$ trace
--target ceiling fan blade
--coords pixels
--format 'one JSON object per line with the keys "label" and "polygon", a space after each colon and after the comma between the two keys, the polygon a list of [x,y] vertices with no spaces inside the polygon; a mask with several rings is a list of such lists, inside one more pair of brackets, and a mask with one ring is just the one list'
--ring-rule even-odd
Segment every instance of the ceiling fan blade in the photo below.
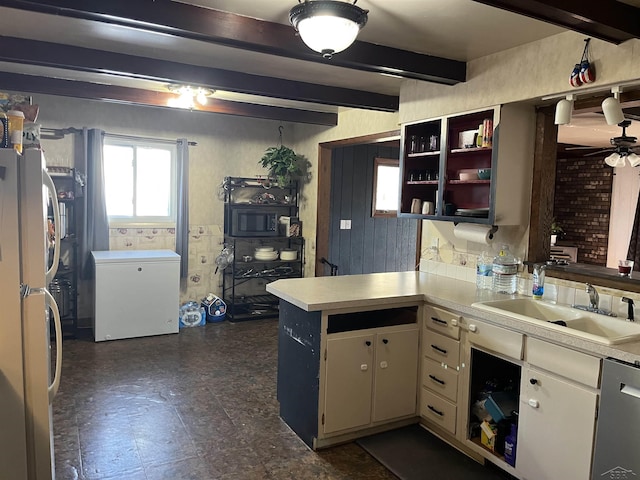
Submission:
{"label": "ceiling fan blade", "polygon": [[607,153],[612,152],[616,150],[615,148],[611,148],[607,149],[604,149],[594,152],[584,154],[585,157],[589,156],[602,155],[606,154]]}
{"label": "ceiling fan blade", "polygon": [[585,146],[574,146],[572,147],[565,147],[564,149],[565,151],[582,150],[591,150],[603,148],[604,147]]}

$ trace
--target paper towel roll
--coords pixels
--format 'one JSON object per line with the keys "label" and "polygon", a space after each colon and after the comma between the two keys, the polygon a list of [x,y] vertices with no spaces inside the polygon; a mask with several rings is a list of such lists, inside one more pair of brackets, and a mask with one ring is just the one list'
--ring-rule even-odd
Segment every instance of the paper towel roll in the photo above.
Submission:
{"label": "paper towel roll", "polygon": [[493,226],[465,223],[460,223],[454,227],[454,236],[460,239],[487,245],[492,241],[493,234],[495,230]]}

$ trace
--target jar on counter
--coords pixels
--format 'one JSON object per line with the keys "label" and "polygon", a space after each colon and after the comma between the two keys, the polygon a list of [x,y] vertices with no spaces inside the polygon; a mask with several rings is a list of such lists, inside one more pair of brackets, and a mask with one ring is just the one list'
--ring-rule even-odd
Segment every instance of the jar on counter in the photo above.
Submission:
{"label": "jar on counter", "polygon": [[24,121],[25,117],[22,111],[15,110],[11,110],[7,112],[8,122],[8,128],[9,140],[10,144],[18,153],[22,153],[22,142]]}

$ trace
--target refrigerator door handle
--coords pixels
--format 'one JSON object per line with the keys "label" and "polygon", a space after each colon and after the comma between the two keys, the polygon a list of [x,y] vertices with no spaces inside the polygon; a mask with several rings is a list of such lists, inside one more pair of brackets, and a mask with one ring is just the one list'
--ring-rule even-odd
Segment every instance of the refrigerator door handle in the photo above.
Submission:
{"label": "refrigerator door handle", "polygon": [[50,308],[53,313],[56,344],[56,357],[54,377],[51,384],[48,388],[49,399],[49,403],[51,403],[57,394],[60,384],[62,360],[62,330],[58,306],[54,298],[47,289],[41,289],[49,303]]}
{"label": "refrigerator door handle", "polygon": [[43,176],[43,183],[45,187],[47,187],[52,203],[55,229],[54,230],[54,252],[53,261],[50,269],[46,271],[45,276],[46,285],[48,286],[55,276],[57,272],[60,254],[60,215],[56,189],[53,180],[45,169],[42,170]]}

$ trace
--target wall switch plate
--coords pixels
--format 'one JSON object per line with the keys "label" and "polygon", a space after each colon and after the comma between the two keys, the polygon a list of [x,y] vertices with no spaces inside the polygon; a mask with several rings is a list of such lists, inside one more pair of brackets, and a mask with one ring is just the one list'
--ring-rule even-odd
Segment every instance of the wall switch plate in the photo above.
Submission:
{"label": "wall switch plate", "polygon": [[351,220],[340,220],[340,229],[343,230],[350,230],[351,228]]}

